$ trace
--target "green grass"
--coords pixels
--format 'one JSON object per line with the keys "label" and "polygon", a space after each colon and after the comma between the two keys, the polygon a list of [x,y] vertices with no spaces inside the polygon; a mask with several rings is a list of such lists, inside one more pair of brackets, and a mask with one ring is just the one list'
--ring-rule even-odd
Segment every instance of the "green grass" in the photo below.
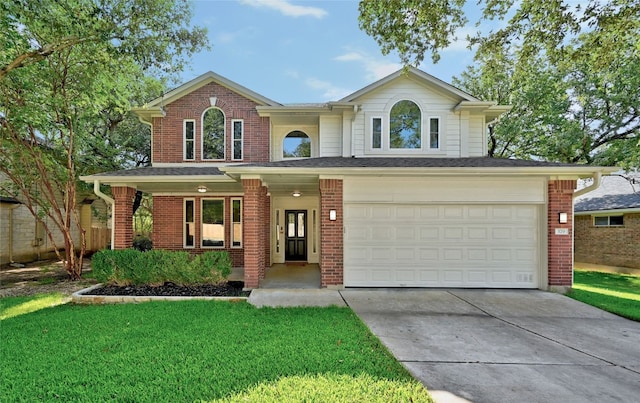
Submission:
{"label": "green grass", "polygon": [[568,293],[569,297],[636,321],[640,321],[640,277],[632,275],[589,271],[582,271],[576,270],[574,273],[574,283],[572,291]]}
{"label": "green grass", "polygon": [[[389,353],[349,308],[256,308],[244,302],[187,301],[95,306],[66,304],[14,316],[1,321],[0,365],[0,395],[3,401],[125,401],[148,402],[181,401],[345,401],[430,401],[428,394]],[[32,302],[24,298],[4,298],[0,314]]]}

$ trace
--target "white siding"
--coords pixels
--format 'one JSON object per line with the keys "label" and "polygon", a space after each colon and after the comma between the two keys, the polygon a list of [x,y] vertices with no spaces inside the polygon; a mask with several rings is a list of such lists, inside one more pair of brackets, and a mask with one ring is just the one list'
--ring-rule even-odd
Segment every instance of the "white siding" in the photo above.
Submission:
{"label": "white siding", "polygon": [[[355,156],[372,155],[385,155],[378,153],[373,154],[366,149],[368,120],[375,116],[383,116],[387,121],[390,108],[399,100],[408,99],[417,103],[423,114],[423,120],[432,117],[441,117],[441,150],[430,150],[426,146],[420,154],[412,153],[413,155],[454,156],[459,156],[459,131],[458,116],[451,110],[461,101],[433,86],[425,86],[407,77],[401,77],[356,100],[362,105],[360,111],[355,117],[353,130],[354,140],[354,152]],[[398,152],[390,155],[399,156],[403,154]],[[426,136],[422,142],[426,142]]]}
{"label": "white siding", "polygon": [[342,156],[342,116],[320,116],[320,127],[319,140],[320,146],[319,157]]}
{"label": "white siding", "polygon": [[468,144],[469,156],[473,157],[482,156],[486,155],[486,136],[484,124],[484,116],[474,116],[472,115],[469,121],[469,142]]}

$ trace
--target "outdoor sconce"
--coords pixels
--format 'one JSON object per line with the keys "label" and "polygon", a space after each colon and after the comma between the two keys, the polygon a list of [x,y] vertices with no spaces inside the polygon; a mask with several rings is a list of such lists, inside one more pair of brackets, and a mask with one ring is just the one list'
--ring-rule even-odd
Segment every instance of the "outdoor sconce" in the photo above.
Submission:
{"label": "outdoor sconce", "polygon": [[330,210],[329,213],[329,218],[331,221],[335,221],[337,218],[337,214],[336,210]]}
{"label": "outdoor sconce", "polygon": [[299,197],[301,196],[301,192],[296,190],[296,192],[295,190],[292,194],[293,197]]}
{"label": "outdoor sconce", "polygon": [[203,185],[201,185],[197,187],[197,191],[200,193],[206,193],[207,191],[207,187]]}
{"label": "outdoor sconce", "polygon": [[567,213],[565,213],[561,212],[560,214],[559,212],[559,223],[562,224],[566,224],[568,222],[568,218]]}

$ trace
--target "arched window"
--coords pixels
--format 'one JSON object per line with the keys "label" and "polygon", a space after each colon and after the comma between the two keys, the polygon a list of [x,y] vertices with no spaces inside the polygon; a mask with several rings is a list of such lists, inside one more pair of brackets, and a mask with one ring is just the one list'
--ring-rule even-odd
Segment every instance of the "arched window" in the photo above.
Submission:
{"label": "arched window", "polygon": [[392,107],[390,112],[389,131],[390,148],[395,149],[417,149],[421,148],[421,143],[422,135],[421,130],[422,126],[421,121],[421,111],[417,104],[408,100],[401,100]]}
{"label": "arched window", "polygon": [[307,157],[307,158],[311,156],[311,143],[309,138],[304,132],[300,131],[293,131],[287,135],[284,139],[283,146],[283,158],[300,158]]}
{"label": "arched window", "polygon": [[225,159],[225,117],[223,112],[219,109],[215,108],[211,108],[204,112],[202,120],[202,160],[221,160]]}

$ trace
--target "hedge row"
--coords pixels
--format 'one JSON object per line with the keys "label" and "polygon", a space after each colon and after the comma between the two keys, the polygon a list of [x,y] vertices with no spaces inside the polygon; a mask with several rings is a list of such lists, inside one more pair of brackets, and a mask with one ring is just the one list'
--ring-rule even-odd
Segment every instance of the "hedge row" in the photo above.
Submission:
{"label": "hedge row", "polygon": [[122,250],[101,250],[92,256],[92,270],[96,279],[103,283],[119,285],[161,285],[167,282],[171,282],[178,285],[197,284],[217,284],[225,280],[231,271],[231,262],[228,252],[222,251],[214,251],[206,252],[200,255],[191,255],[187,252],[179,251],[153,250],[143,252],[132,249],[124,249]]}

